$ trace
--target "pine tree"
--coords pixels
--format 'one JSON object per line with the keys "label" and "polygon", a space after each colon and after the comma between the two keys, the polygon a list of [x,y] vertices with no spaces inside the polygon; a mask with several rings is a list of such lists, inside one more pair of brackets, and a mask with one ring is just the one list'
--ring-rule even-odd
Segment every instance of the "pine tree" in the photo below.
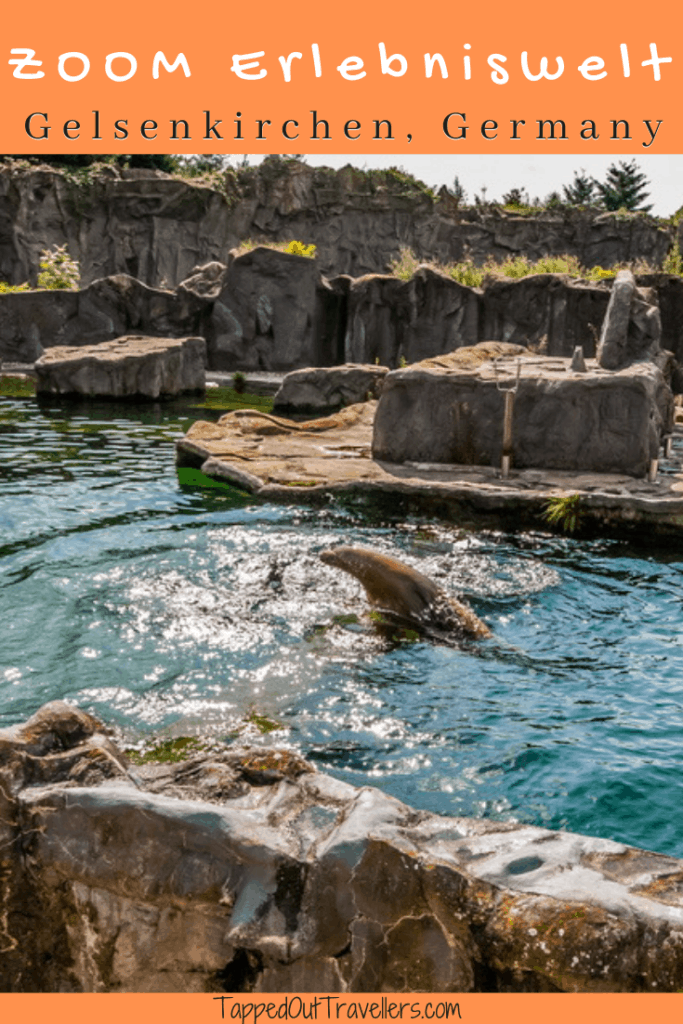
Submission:
{"label": "pine tree", "polygon": [[652,208],[652,204],[645,205],[644,201],[649,195],[647,188],[649,182],[644,172],[639,171],[635,159],[628,162],[622,161],[617,165],[613,164],[608,169],[605,183],[595,182],[602,201],[607,210],[614,211],[624,208],[631,211],[649,212]]}
{"label": "pine tree", "polygon": [[453,182],[452,194],[459,204],[465,205],[466,201],[466,193],[465,189],[460,181],[458,176],[456,175]]}
{"label": "pine tree", "polygon": [[578,206],[589,206],[594,200],[595,182],[581,168],[581,172],[575,172],[573,182],[568,186],[563,186],[563,190],[566,202]]}

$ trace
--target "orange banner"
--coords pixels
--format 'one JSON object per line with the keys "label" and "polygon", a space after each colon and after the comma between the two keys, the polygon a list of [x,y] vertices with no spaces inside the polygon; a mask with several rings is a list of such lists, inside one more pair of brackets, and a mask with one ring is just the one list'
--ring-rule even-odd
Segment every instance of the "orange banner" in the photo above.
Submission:
{"label": "orange banner", "polygon": [[11,5],[3,14],[3,96],[0,139],[5,153],[272,153],[615,153],[683,153],[681,106],[683,58],[683,13],[679,0],[667,0],[648,9],[630,0],[615,6],[582,1],[556,8],[541,0],[516,5],[493,0],[484,5],[460,5],[438,0],[424,6],[351,0],[337,7],[311,2],[226,5],[209,0],[193,9],[188,3],[122,0],[98,13],[90,0],[50,4],[40,0],[33,5]]}
{"label": "orange banner", "polygon": [[653,1018],[660,1024],[679,1024],[683,1007],[683,996],[655,994],[583,994],[567,995],[551,993],[521,994],[335,994],[304,994],[214,995],[175,994],[59,995],[5,995],[0,998],[0,1006],[7,1020],[16,1020],[26,1024],[43,1024],[47,1020],[57,1024],[119,1024],[122,1018],[129,1024],[147,1024],[151,1021],[169,1024],[218,1024],[222,1021],[236,1021],[240,1024],[263,1024],[267,1021],[311,1021],[319,1023],[358,1021],[414,1021],[444,1020],[477,1024],[546,1024],[549,1019],[555,1024],[603,1024],[607,1020],[627,1024],[640,1024],[644,1017]]}

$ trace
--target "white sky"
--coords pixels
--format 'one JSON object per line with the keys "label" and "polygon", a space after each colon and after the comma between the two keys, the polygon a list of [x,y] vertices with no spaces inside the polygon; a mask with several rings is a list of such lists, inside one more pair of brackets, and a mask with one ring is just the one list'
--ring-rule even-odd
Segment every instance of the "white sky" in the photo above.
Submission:
{"label": "white sky", "polygon": [[[529,193],[530,198],[537,196],[543,199],[551,192],[571,183],[575,171],[583,170],[593,177],[603,181],[607,168],[614,163],[633,160],[633,156],[585,155],[506,155],[493,157],[481,155],[419,155],[411,154],[386,156],[374,155],[306,155],[307,162],[313,166],[341,167],[348,163],[361,167],[387,168],[398,165],[430,186],[452,185],[456,174],[465,189],[468,203],[486,186],[486,200],[499,200],[503,193],[516,186]],[[639,168],[646,174],[650,184],[648,202],[653,204],[652,214],[664,217],[671,215],[683,205],[683,155],[646,155],[636,158]],[[259,163],[262,157],[249,155],[250,163]]]}

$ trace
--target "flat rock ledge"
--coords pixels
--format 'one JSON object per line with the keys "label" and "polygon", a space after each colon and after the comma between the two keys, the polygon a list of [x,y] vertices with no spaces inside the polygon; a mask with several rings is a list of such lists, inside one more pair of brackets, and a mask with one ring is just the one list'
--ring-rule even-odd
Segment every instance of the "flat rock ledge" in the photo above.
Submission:
{"label": "flat rock ledge", "polygon": [[446,516],[485,525],[535,529],[546,525],[543,516],[549,499],[578,495],[579,530],[613,533],[628,532],[644,537],[680,536],[683,532],[683,469],[670,462],[653,483],[624,474],[537,469],[513,469],[508,479],[501,479],[498,467],[422,461],[390,462],[372,457],[373,425],[378,402],[372,401],[349,406],[332,416],[300,423],[250,410],[239,410],[222,416],[216,424],[198,420],[176,445],[177,466],[198,469],[205,475],[269,501],[324,503],[335,497],[362,495],[399,499],[417,513]]}
{"label": "flat rock ledge", "polygon": [[53,701],[23,724],[0,731],[0,941],[0,990],[20,992],[185,991],[271,992],[536,991],[595,992],[677,991],[683,988],[683,861],[610,841],[513,823],[444,817],[413,809],[371,787],[356,788],[318,772],[291,750],[215,747],[179,763],[132,768],[101,724],[79,709]]}
{"label": "flat rock ledge", "polygon": [[112,340],[85,346],[56,346],[46,351],[35,363],[38,394],[77,395],[90,397],[155,399],[174,396],[184,392],[203,391],[205,387],[206,357],[206,341],[200,337],[189,337],[176,339],[126,335]]}

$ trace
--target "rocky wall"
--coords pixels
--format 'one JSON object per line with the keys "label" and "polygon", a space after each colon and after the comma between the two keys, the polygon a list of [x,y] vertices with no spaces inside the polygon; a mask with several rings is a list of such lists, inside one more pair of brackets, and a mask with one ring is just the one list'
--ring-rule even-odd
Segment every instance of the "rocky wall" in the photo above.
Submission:
{"label": "rocky wall", "polygon": [[36,281],[41,249],[67,243],[71,255],[80,261],[83,285],[105,276],[125,273],[153,286],[173,288],[188,276],[194,266],[213,260],[227,261],[228,252],[246,238],[274,241],[301,240],[318,246],[318,264],[324,275],[385,273],[404,246],[412,248],[420,260],[444,263],[469,259],[481,266],[489,256],[497,260],[520,254],[532,260],[547,254],[572,254],[586,267],[641,260],[659,266],[673,243],[674,230],[645,215],[598,214],[581,209],[549,210],[534,216],[520,216],[494,207],[460,208],[443,192],[441,199],[407,181],[404,191],[374,185],[349,166],[337,172],[294,161],[266,162],[250,174],[248,186],[236,186],[234,175],[226,177],[221,190],[154,171],[105,169],[95,175],[69,176],[55,169],[9,164],[0,167],[0,279],[13,284]]}
{"label": "rocky wall", "polygon": [[[131,333],[173,338],[200,335],[207,340],[209,369],[290,371],[301,367],[378,362],[393,368],[487,341],[509,341],[548,355],[571,356],[576,345],[582,345],[586,357],[594,356],[613,281],[587,282],[556,274],[533,275],[520,279],[488,278],[482,288],[468,288],[430,266],[421,266],[408,282],[391,275],[368,275],[355,279],[343,274],[329,280],[320,273],[318,262],[259,246],[241,255],[229,254],[227,264],[215,261],[195,269],[174,291],[147,286],[135,278],[121,274],[99,280],[79,291],[32,291],[0,294],[0,359],[12,362],[33,362],[49,346],[93,344]],[[638,285],[650,288],[661,314],[661,344],[683,363],[683,279],[672,274],[638,276]]]}

